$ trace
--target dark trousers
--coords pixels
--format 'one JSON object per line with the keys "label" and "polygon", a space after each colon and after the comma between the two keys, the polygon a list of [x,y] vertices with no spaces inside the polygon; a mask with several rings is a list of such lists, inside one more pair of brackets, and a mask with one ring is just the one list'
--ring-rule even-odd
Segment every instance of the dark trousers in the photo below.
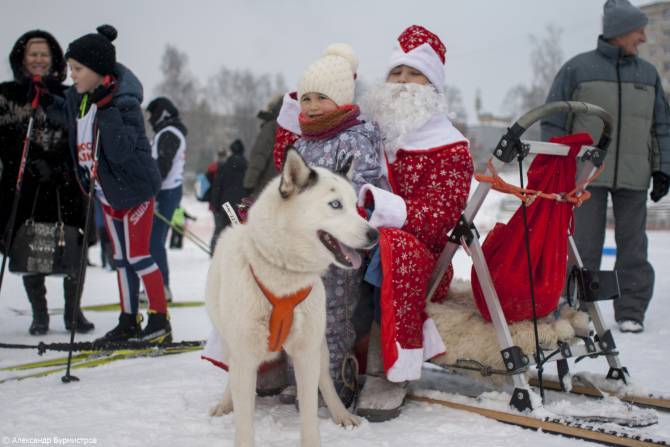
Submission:
{"label": "dark trousers", "polygon": [[[166,247],[166,243],[168,232],[171,226],[154,216],[150,245],[150,251],[153,258],[162,273],[163,279],[165,286],[169,288],[169,270]],[[182,187],[181,185],[176,188],[161,190],[156,198],[156,211],[170,221],[174,213],[180,203],[182,196]]]}
{"label": "dark trousers", "polygon": [[587,188],[593,196],[580,207],[575,209],[575,241],[584,265],[588,268],[594,270],[600,269],[605,234],[608,193],[611,194],[615,221],[615,238],[617,249],[615,268],[618,274],[621,291],[620,299],[614,300],[615,320],[632,320],[643,322],[647,308],[652,297],[654,282],[654,271],[647,259],[646,210],[647,192],[624,189],[612,190],[600,187]]}
{"label": "dark trousers", "polygon": [[215,226],[210,244],[210,248],[211,256],[213,256],[217,241],[220,234],[230,223],[230,220],[224,212],[212,212]]}
{"label": "dark trousers", "polygon": [[[179,233],[173,229],[171,232],[170,240],[169,244],[169,248],[174,249],[182,249],[183,247],[183,234]],[[186,228],[182,226],[179,226],[180,230],[183,232]]]}
{"label": "dark trousers", "polygon": [[[23,283],[34,314],[47,312],[47,307],[45,279],[47,275],[37,274],[35,275],[26,275],[22,276]],[[63,279],[65,310],[70,312],[76,301],[77,278],[66,276]],[[70,315],[68,312],[64,315]]]}
{"label": "dark trousers", "polygon": [[102,226],[98,228],[97,227],[98,239],[100,246],[100,251],[101,265],[103,268],[108,266],[113,270],[113,248],[107,232],[104,226],[104,221]]}

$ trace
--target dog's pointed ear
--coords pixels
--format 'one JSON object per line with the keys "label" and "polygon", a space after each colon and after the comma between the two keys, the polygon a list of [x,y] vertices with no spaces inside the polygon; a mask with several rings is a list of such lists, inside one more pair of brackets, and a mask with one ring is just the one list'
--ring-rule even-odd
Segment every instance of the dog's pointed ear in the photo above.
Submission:
{"label": "dog's pointed ear", "polygon": [[353,177],[354,169],[354,158],[351,154],[345,161],[341,167],[337,170],[337,174],[342,175],[350,181],[352,181]]}
{"label": "dog's pointed ear", "polygon": [[292,195],[303,190],[307,187],[316,182],[317,176],[317,172],[311,169],[296,149],[290,147],[286,152],[284,163],[282,168],[281,179],[279,187],[280,194],[283,198],[287,198]]}

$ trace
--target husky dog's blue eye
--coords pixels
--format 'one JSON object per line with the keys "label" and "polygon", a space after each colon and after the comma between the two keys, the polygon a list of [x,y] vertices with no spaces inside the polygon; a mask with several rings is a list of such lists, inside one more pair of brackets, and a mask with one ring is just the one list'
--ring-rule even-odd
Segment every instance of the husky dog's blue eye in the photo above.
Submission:
{"label": "husky dog's blue eye", "polygon": [[342,207],[342,205],[340,201],[338,200],[334,200],[330,202],[329,201],[329,205],[334,209],[341,209]]}

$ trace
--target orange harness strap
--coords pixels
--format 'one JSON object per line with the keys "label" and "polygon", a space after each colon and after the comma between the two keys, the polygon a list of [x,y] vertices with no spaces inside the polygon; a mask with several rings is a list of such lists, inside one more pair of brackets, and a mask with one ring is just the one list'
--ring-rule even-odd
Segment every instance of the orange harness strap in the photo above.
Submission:
{"label": "orange harness strap", "polygon": [[476,173],[475,177],[477,181],[491,183],[493,189],[500,192],[514,195],[522,201],[525,206],[530,206],[538,197],[555,200],[561,202],[568,202],[578,207],[591,196],[590,192],[584,189],[604,171],[604,164],[595,172],[593,176],[575,187],[573,190],[567,193],[543,193],[545,192],[519,187],[505,182],[498,174],[492,164],[490,159],[488,163],[488,168],[492,174],[490,177],[483,174]]}
{"label": "orange harness strap", "polygon": [[258,278],[250,265],[250,267],[253,277],[264,295],[272,305],[272,310],[270,318],[269,327],[268,348],[270,352],[280,352],[289,333],[292,325],[294,308],[308,297],[312,289],[311,285],[288,295],[278,297],[269,290]]}

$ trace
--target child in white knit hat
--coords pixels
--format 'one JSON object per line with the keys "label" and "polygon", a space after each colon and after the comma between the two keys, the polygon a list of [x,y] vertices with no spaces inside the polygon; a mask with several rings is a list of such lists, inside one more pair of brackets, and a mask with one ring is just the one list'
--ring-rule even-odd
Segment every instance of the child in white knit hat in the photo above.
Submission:
{"label": "child in white knit hat", "polygon": [[[325,50],[324,54],[307,68],[299,82],[297,94],[300,110],[298,121],[301,135],[294,146],[309,164],[339,172],[352,157],[354,170],[352,182],[357,192],[366,183],[379,184],[383,177],[381,154],[382,150],[381,136],[376,125],[359,119],[360,109],[354,102],[355,81],[358,61],[352,48],[345,44],[332,44]],[[326,336],[330,353],[330,372],[339,394],[347,407],[352,403],[354,396],[352,387],[356,374],[351,354],[355,339],[355,332],[351,319],[354,310],[363,292],[362,279],[362,270],[343,270],[332,266],[323,277],[327,299],[327,319]]]}
{"label": "child in white knit hat", "polygon": [[360,110],[354,102],[355,82],[358,60],[353,50],[349,45],[339,43],[328,46],[323,55],[308,67],[299,81],[297,93],[300,110],[298,121],[301,136],[294,146],[309,163],[334,170],[339,170],[347,159],[354,157],[355,171],[353,181],[356,191],[369,179],[376,184],[382,176],[381,161],[381,143],[379,131],[375,125],[359,120]]}

